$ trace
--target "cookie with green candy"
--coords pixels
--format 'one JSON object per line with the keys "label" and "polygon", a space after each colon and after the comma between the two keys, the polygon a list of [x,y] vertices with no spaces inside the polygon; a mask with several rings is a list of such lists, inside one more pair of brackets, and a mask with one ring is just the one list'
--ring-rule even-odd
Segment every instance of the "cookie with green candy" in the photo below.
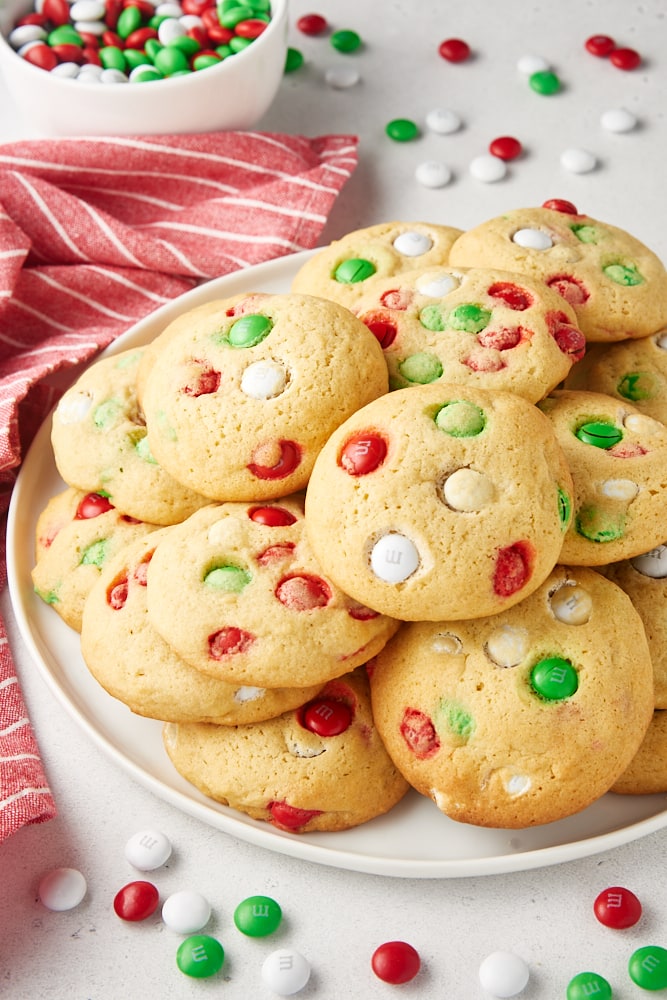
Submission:
{"label": "cookie with green candy", "polygon": [[316,461],[306,493],[306,522],[311,543],[323,570],[349,595],[385,614],[404,620],[434,620],[494,614],[520,601],[540,585],[558,561],[571,514],[572,483],[570,473],[550,422],[534,405],[512,393],[437,382],[392,392],[356,412],[331,436]]}
{"label": "cookie with green candy", "polygon": [[574,483],[573,518],[563,544],[561,559],[565,564],[600,566],[641,555],[664,541],[667,506],[667,480],[663,472],[667,466],[667,426],[641,412],[631,404],[600,393],[571,390],[556,390],[537,405],[548,418],[567,460]]}
{"label": "cookie with green candy", "polygon": [[450,266],[496,267],[529,275],[542,280],[561,294],[575,311],[580,328],[589,342],[612,342],[652,335],[667,325],[667,271],[658,256],[639,239],[625,230],[579,212],[571,202],[552,198],[541,206],[510,210],[467,231],[452,246],[449,259]]}
{"label": "cookie with green candy", "polygon": [[337,302],[356,312],[359,299],[369,293],[379,280],[415,269],[423,269],[447,263],[451,246],[461,234],[461,229],[440,224],[394,220],[352,231],[315,252],[299,269],[292,282],[292,291],[321,296]]}
{"label": "cookie with green candy", "polygon": [[357,315],[376,335],[382,344],[392,389],[440,381],[513,392],[534,403],[541,399],[568,375],[574,363],[584,355],[586,345],[572,309],[557,292],[534,278],[490,268],[453,268],[445,265],[400,273],[393,277],[377,281],[356,306]]}
{"label": "cookie with green candy", "polygon": [[137,376],[143,352],[137,349],[97,359],[79,377],[61,398],[53,414],[51,440],[57,469],[67,484],[80,490],[103,493],[117,510],[140,520],[165,525],[179,522],[210,501],[175,479],[157,462],[150,449],[144,418],[137,396]]}
{"label": "cookie with green candy", "polygon": [[540,587],[518,605],[493,616],[465,621],[418,622],[403,626],[369,667],[374,720],[391,758],[413,787],[454,820],[486,827],[521,828],[557,821],[584,809],[609,790],[626,769],[642,743],[653,714],[652,664],[641,620],[624,591],[592,569],[557,566]]}

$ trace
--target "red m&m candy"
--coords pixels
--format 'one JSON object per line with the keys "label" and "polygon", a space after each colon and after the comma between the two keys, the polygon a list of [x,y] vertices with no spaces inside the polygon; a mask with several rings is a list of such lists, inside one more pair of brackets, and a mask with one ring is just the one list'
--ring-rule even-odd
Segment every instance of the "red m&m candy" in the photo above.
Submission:
{"label": "red m&m candy", "polygon": [[636,895],[631,891],[622,887],[614,886],[603,890],[596,898],[593,905],[595,915],[600,922],[606,926],[616,929],[624,929],[635,925],[640,919],[642,912],[642,906]]}
{"label": "red m&m candy", "polygon": [[408,982],[416,976],[420,969],[420,956],[414,947],[404,941],[390,941],[379,946],[372,955],[371,964],[373,971],[378,978],[387,983],[396,985]]}
{"label": "red m&m candy", "polygon": [[438,50],[441,57],[447,61],[456,63],[464,61],[469,58],[471,53],[470,46],[463,40],[456,38],[450,38],[441,42]]}
{"label": "red m&m candy", "polygon": [[156,911],[159,901],[159,892],[153,884],[146,881],[134,881],[124,886],[115,896],[113,905],[116,913],[123,920],[134,922],[146,919]]}

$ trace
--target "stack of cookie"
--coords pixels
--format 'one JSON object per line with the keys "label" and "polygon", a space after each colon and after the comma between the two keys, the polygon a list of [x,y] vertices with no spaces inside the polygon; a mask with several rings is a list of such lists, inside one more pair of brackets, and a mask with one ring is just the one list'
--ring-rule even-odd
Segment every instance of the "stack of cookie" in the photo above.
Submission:
{"label": "stack of cookie", "polygon": [[[287,294],[242,294],[185,312],[145,348],[99,360],[67,391],[54,413],[52,439],[56,464],[68,488],[49,503],[39,522],[34,582],[37,592],[80,634],[85,663],[101,685],[134,712],[165,721],[164,745],[176,768],[205,794],[289,832],[345,829],[386,812],[413,786],[455,820],[509,828],[551,822],[584,808],[608,790],[644,791],[631,774],[656,707],[660,639],[624,579],[622,565],[658,564],[667,498],[667,429],[656,415],[578,379],[590,342],[601,359],[607,344],[650,343],[667,320],[667,276],[658,259],[630,235],[576,213],[570,203],[508,213],[469,232],[423,223],[388,223],[352,233],[309,258]],[[641,374],[627,385],[659,384]]]}

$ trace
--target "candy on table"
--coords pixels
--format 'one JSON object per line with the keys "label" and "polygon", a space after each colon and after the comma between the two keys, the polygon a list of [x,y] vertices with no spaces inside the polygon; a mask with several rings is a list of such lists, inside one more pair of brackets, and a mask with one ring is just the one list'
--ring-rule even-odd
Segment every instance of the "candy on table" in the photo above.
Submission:
{"label": "candy on table", "polygon": [[38,898],[45,907],[53,911],[63,911],[75,908],[82,902],[87,890],[86,878],[78,870],[66,867],[61,867],[53,870],[42,877],[39,883],[38,892]]}
{"label": "candy on table", "polygon": [[114,911],[123,921],[136,922],[149,918],[156,910],[159,903],[159,890],[151,883],[140,879],[126,884],[116,893],[113,903]]}
{"label": "candy on table", "polygon": [[462,126],[462,122],[458,114],[451,109],[436,107],[427,113],[425,120],[426,125],[430,130],[439,134],[449,134],[458,131]]}
{"label": "candy on table", "polygon": [[610,928],[623,929],[633,926],[638,922],[642,914],[642,906],[638,898],[631,890],[618,886],[613,886],[602,891],[596,898],[593,905],[594,913],[599,922]]}
{"label": "candy on table", "polygon": [[434,160],[428,160],[418,164],[415,170],[415,177],[418,182],[424,186],[430,188],[438,188],[446,185],[452,180],[452,172],[446,164],[440,161]]}
{"label": "candy on table", "polygon": [[219,972],[223,965],[225,956],[223,947],[217,939],[207,935],[194,935],[185,939],[177,949],[176,962],[179,970],[192,978],[208,978]]}
{"label": "candy on table", "polygon": [[168,838],[160,831],[149,829],[137,831],[127,842],[125,846],[125,858],[136,869],[142,871],[152,871],[165,865],[171,855],[172,847]]}
{"label": "candy on table", "polygon": [[465,61],[471,56],[471,50],[469,44],[462,39],[454,38],[448,38],[441,42],[438,49],[440,56],[448,62],[457,63]]}
{"label": "candy on table", "polygon": [[347,89],[357,84],[360,79],[360,75],[356,68],[349,66],[336,66],[328,69],[325,73],[325,82],[334,89]]}
{"label": "candy on table", "polygon": [[417,138],[419,135],[419,127],[415,122],[409,119],[401,118],[390,120],[385,129],[387,135],[396,142],[407,142]]}
{"label": "candy on table", "polygon": [[632,953],[628,965],[628,970],[631,980],[642,989],[650,991],[657,991],[667,988],[667,950],[660,946],[649,945],[638,949]]}
{"label": "candy on table", "polygon": [[560,158],[561,165],[567,170],[573,173],[587,173],[592,171],[598,166],[597,159],[593,153],[588,150],[580,148],[569,148],[562,152]]}
{"label": "candy on table", "polygon": [[535,71],[528,78],[529,85],[533,91],[543,96],[550,96],[559,92],[561,88],[561,83],[556,73],[548,69]]}
{"label": "candy on table", "polygon": [[482,987],[495,998],[511,998],[522,992],[528,983],[529,977],[529,968],[525,961],[517,955],[507,951],[497,951],[490,954],[484,959],[479,968],[479,977]]}
{"label": "candy on table", "polygon": [[356,52],[362,45],[362,40],[358,33],[349,29],[342,29],[333,33],[330,37],[330,43],[337,51],[346,54]]}
{"label": "candy on table", "polygon": [[611,1000],[612,994],[612,990],[608,981],[600,975],[594,972],[582,972],[573,977],[568,984],[566,994],[566,1000],[588,1000],[593,997],[597,1000]]}
{"label": "candy on table", "polygon": [[604,130],[616,133],[623,133],[631,131],[637,127],[638,123],[637,116],[625,108],[614,108],[603,112],[600,118],[600,124]]}
{"label": "candy on table", "polygon": [[298,30],[307,35],[318,35],[323,33],[328,30],[328,24],[325,17],[315,13],[301,16],[297,21],[296,26]]}
{"label": "candy on table", "polygon": [[476,157],[470,162],[469,169],[471,176],[480,181],[487,183],[493,183],[503,179],[507,173],[507,167],[504,160],[495,155],[490,154],[482,154]]}
{"label": "candy on table", "polygon": [[279,996],[290,996],[302,990],[307,984],[310,978],[311,969],[308,962],[303,955],[293,949],[283,948],[270,953],[266,958],[262,966],[261,974],[264,982],[271,990]]}
{"label": "candy on table", "polygon": [[513,136],[502,136],[496,138],[489,143],[489,151],[492,155],[504,160],[510,160],[515,159],[520,156],[523,150],[521,142]]}
{"label": "candy on table", "polygon": [[377,947],[371,958],[371,967],[376,976],[384,982],[394,985],[404,984],[414,979],[420,970],[421,962],[419,954],[413,946],[403,941],[388,941]]}
{"label": "candy on table", "polygon": [[234,923],[238,930],[249,937],[264,937],[276,932],[282,920],[282,910],[278,903],[270,897],[259,895],[245,898],[236,908],[233,915]]}
{"label": "candy on table", "polygon": [[210,920],[211,912],[211,906],[207,899],[201,894],[193,890],[182,890],[171,894],[164,902],[161,913],[163,922],[170,929],[181,934],[192,934],[203,929]]}

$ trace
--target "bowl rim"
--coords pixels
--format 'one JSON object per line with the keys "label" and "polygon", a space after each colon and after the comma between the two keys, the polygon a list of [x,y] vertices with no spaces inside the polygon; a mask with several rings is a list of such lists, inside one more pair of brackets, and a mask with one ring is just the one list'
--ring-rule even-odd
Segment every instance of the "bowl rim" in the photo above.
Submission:
{"label": "bowl rim", "polygon": [[[4,26],[0,23],[0,63],[11,68],[12,56],[20,60],[21,72],[40,74],[39,79],[44,79],[45,71],[51,78],[51,83],[58,87],[62,85],[68,88],[73,84],[84,91],[100,93],[100,83],[96,81],[81,81],[51,74],[43,69],[23,59],[10,44],[5,33]],[[287,24],[288,0],[271,0],[271,19],[266,29],[248,46],[233,55],[233,66],[238,67],[251,58],[256,58],[277,33]],[[176,77],[166,77],[157,81],[127,81],[122,84],[123,94],[140,88],[143,93],[147,83],[154,82],[161,84],[160,94],[165,94],[168,87],[181,89],[193,85],[194,81],[200,79],[201,72],[206,72],[206,79],[211,80],[213,73],[217,76],[229,71],[229,57],[219,64]],[[28,0],[18,0],[14,6],[10,0],[0,0],[0,21],[7,15],[9,6],[26,7],[27,14],[32,9]],[[3,74],[7,75],[6,71],[2,70]]]}

